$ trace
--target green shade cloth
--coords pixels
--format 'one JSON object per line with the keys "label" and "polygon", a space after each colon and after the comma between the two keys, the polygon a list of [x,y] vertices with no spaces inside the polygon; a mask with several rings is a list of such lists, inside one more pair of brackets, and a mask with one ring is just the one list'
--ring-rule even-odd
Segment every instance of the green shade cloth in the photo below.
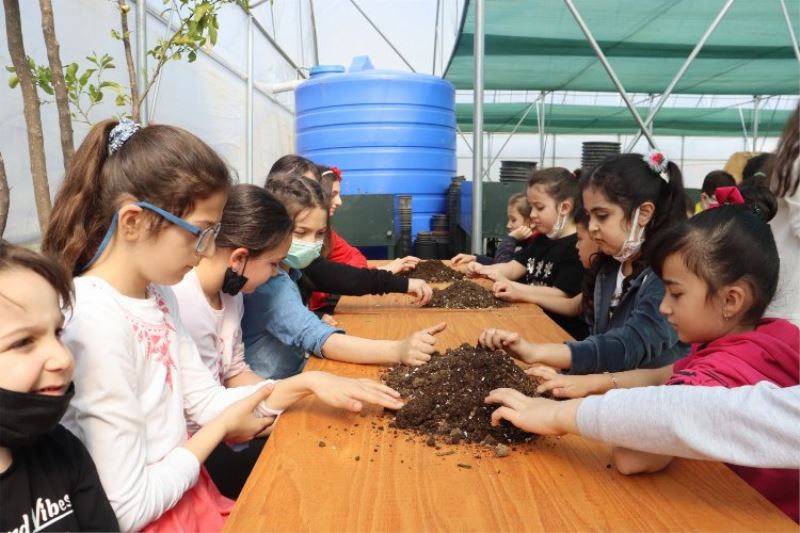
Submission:
{"label": "green shade cloth", "polygon": [[[616,92],[614,86],[562,0],[487,0],[485,4],[485,88],[491,90],[559,90]],[[724,4],[724,0],[575,0],[575,4],[627,91],[641,93],[662,93]],[[675,89],[674,93],[760,95],[797,94],[800,90],[800,70],[779,0],[736,0]],[[468,2],[460,33],[444,77],[460,89],[472,89],[474,62],[473,54],[474,2]],[[786,0],[795,35],[800,36],[800,1]]]}
{"label": "green shade cloth", "polygon": [[[752,108],[742,109],[742,115],[735,109],[707,108],[662,108],[655,118],[653,131],[656,135],[719,136],[743,136],[742,117],[748,134],[752,134]],[[545,104],[544,109],[545,132],[549,133],[574,134],[634,134],[639,130],[627,107],[557,104]],[[511,133],[531,104],[519,103],[485,103],[484,108],[484,131]],[[788,110],[760,109],[758,136],[779,136],[792,111]],[[456,104],[457,123],[462,131],[472,131],[473,104]],[[536,106],[534,105],[517,131],[523,133],[538,132]],[[639,107],[638,111],[642,117],[647,115],[647,107]]]}

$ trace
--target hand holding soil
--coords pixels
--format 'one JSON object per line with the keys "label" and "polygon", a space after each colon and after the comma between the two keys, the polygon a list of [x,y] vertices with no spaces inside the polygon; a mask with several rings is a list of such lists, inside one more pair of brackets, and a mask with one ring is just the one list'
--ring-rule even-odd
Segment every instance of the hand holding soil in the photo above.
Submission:
{"label": "hand holding soil", "polygon": [[495,297],[504,301],[517,301],[521,299],[521,293],[518,287],[511,281],[505,279],[503,280],[497,281],[493,284],[492,291]]}
{"label": "hand holding soil", "polygon": [[422,279],[410,278],[409,280],[407,293],[415,296],[415,304],[421,305],[425,305],[429,303],[433,294],[432,288]]}
{"label": "hand holding soil", "polygon": [[564,375],[551,368],[543,366],[529,368],[526,372],[529,375],[539,379],[540,384],[537,388],[538,393],[544,395],[548,393],[557,398],[582,398],[588,395],[605,392],[602,390],[598,390],[598,379],[609,380],[605,377],[598,378],[598,375]]}
{"label": "hand holding soil", "polygon": [[485,399],[486,404],[501,404],[491,415],[491,426],[498,426],[505,420],[523,430],[541,435],[556,436],[568,433],[576,433],[577,429],[576,417],[577,407],[581,400],[572,400],[565,402],[527,396],[519,391],[509,388],[500,388],[491,391]]}
{"label": "hand holding soil", "polygon": [[535,363],[532,352],[533,345],[520,337],[518,333],[500,329],[490,328],[483,331],[479,338],[479,344],[491,350],[502,350],[511,355],[529,364]]}
{"label": "hand holding soil", "polygon": [[419,366],[429,361],[434,351],[434,347],[436,340],[435,335],[446,329],[446,323],[442,322],[436,325],[414,333],[406,339],[401,341],[398,346],[398,361],[403,364],[409,366]]}
{"label": "hand holding soil", "polygon": [[419,258],[412,256],[407,256],[402,258],[397,258],[379,268],[379,269],[388,271],[397,274],[409,271],[414,269],[420,261]]}
{"label": "hand holding soil", "polygon": [[469,254],[461,253],[454,256],[451,260],[451,265],[454,266],[470,263],[476,261],[476,256]]}

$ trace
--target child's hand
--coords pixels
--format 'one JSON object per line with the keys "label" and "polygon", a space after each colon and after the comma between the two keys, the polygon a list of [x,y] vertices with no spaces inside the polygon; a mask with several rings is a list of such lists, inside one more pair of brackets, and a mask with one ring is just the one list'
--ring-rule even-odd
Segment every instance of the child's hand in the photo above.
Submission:
{"label": "child's hand", "polygon": [[483,331],[479,338],[479,344],[491,350],[501,350],[528,363],[535,363],[529,352],[532,345],[523,339],[515,332],[490,328]]}
{"label": "child's hand", "polygon": [[219,414],[215,420],[220,420],[224,425],[224,441],[234,443],[246,442],[261,434],[273,424],[275,416],[258,417],[254,412],[259,403],[267,399],[274,389],[272,383],[261,387],[249,396],[230,405]]}
{"label": "child's hand", "polygon": [[420,260],[416,257],[412,256],[407,256],[402,258],[397,258],[378,268],[397,274],[415,269]]}
{"label": "child's hand", "polygon": [[555,397],[560,398],[580,398],[603,391],[597,391],[596,375],[563,375],[550,368],[543,366],[538,366],[525,370],[526,374],[540,378],[544,382],[537,387],[537,392],[541,394],[549,392]]}
{"label": "child's hand", "polygon": [[452,266],[463,264],[467,264],[476,261],[476,256],[470,254],[460,253],[453,257],[451,261]]}
{"label": "child's hand", "polygon": [[501,406],[492,413],[491,424],[496,427],[503,418],[522,430],[543,435],[562,435],[569,432],[575,432],[576,427],[575,416],[577,405],[568,405],[573,402],[562,402],[540,398],[533,398],[526,396],[520,392],[509,388],[493,389],[486,398],[484,403],[491,404],[500,404]]}
{"label": "child's hand", "polygon": [[521,292],[517,285],[506,279],[502,280],[496,281],[492,288],[495,297],[505,301],[517,301],[521,300]]}
{"label": "child's hand", "polygon": [[332,316],[330,314],[324,313],[320,319],[327,324],[334,327],[338,325],[338,321]]}
{"label": "child's hand", "polygon": [[526,240],[532,236],[533,232],[529,225],[524,224],[508,233],[511,237],[518,241]]}
{"label": "child's hand", "polygon": [[401,341],[398,346],[398,361],[408,366],[419,366],[430,360],[431,355],[434,351],[434,345],[436,341],[435,335],[444,330],[446,326],[446,322],[441,322],[435,326],[416,332],[406,339]]}
{"label": "child's hand", "polygon": [[486,265],[483,265],[475,261],[472,261],[467,264],[465,271],[468,275],[477,276],[484,276],[486,269]]}
{"label": "child's hand", "polygon": [[400,398],[400,393],[389,387],[378,382],[364,378],[349,378],[337,376],[326,372],[315,372],[310,388],[319,399],[325,403],[334,407],[341,408],[354,412],[360,412],[363,406],[363,402],[374,404],[390,409],[399,409],[404,405]]}
{"label": "child's hand", "polygon": [[432,288],[423,280],[414,278],[410,278],[408,282],[408,288],[407,293],[415,296],[415,303],[419,305],[426,305],[430,300],[432,296]]}

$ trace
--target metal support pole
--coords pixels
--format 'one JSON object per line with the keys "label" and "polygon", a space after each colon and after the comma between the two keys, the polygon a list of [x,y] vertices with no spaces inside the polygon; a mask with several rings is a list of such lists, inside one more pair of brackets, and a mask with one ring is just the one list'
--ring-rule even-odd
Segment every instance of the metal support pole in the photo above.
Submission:
{"label": "metal support pole", "polygon": [[785,20],[786,20],[787,26],[791,41],[793,50],[799,63],[800,61],[800,46],[798,46],[798,41],[793,29],[792,22],[785,3],[785,0],[780,0],[781,6]]}
{"label": "metal support pole", "polygon": [[[148,77],[147,70],[147,34],[146,30],[147,0],[137,0],[136,11],[136,28],[137,32],[136,47],[136,62],[139,88],[142,90],[147,86]],[[147,125],[149,116],[148,109],[148,100],[147,97],[140,103],[140,121],[143,127]]]}
{"label": "metal support pole", "polygon": [[391,42],[381,31],[377,26],[358,5],[354,0],[350,0],[351,3],[359,12],[372,27],[383,39],[408,67],[411,71],[416,73],[416,71],[413,67],[400,52]]}
{"label": "metal support pole", "polygon": [[[734,0],[727,0],[716,17],[696,45],[663,93],[654,108],[651,109],[645,120],[645,125],[649,126],[653,123],[654,118],[682,78],[711,35],[715,30],[731,6]],[[641,137],[641,131],[634,136],[626,151],[630,152]]]}
{"label": "metal support pole", "polygon": [[482,253],[483,235],[483,223],[482,219],[483,209],[482,179],[483,175],[482,165],[483,161],[483,123],[484,69],[484,20],[485,0],[475,0],[474,53],[474,80],[473,85],[474,101],[473,124],[473,173],[471,252],[476,254]]}
{"label": "metal support pole", "polygon": [[545,118],[544,114],[545,104],[544,98],[546,93],[541,92],[540,97],[537,103],[537,125],[539,133],[540,152],[539,165],[540,169],[544,167],[545,153]]}
{"label": "metal support pole", "polygon": [[759,125],[759,115],[760,96],[756,95],[754,98],[753,116],[752,133],[752,152],[756,152],[757,148],[757,144]]}
{"label": "metal support pole", "polygon": [[309,0],[310,4],[310,8],[311,22],[313,34],[314,54],[315,64],[319,64],[319,58],[318,39],[316,22],[314,8],[314,0]]}
{"label": "metal support pole", "polygon": [[436,58],[438,41],[439,29],[439,21],[441,4],[441,0],[437,0],[436,7],[435,26],[434,37],[433,50],[432,71],[432,75],[436,75]]}
{"label": "metal support pole", "polygon": [[659,149],[656,143],[624,88],[594,37],[575,6],[572,0],[564,0],[565,4],[572,14],[594,51],[629,110],[644,135],[653,149]]}
{"label": "metal support pole", "polygon": [[253,92],[254,60],[254,38],[253,17],[251,13],[248,15],[247,38],[247,69],[246,92],[246,144],[245,148],[246,152],[246,164],[245,169],[247,182],[254,184],[254,114]]}

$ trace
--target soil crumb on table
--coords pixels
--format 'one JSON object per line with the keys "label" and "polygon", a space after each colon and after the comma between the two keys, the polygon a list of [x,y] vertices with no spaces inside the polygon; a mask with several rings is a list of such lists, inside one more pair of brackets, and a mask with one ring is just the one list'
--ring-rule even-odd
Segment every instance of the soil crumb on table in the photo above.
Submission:
{"label": "soil crumb on table", "polygon": [[443,289],[433,289],[433,296],[431,300],[425,307],[443,308],[450,309],[470,309],[485,308],[506,307],[510,304],[496,298],[491,291],[477,284],[467,280],[460,280],[455,282]]}
{"label": "soil crumb on table", "polygon": [[[399,391],[408,402],[395,414],[394,427],[411,431],[428,436],[427,444],[432,447],[439,442],[450,444],[477,443],[495,448],[500,443],[530,442],[536,435],[525,432],[504,421],[497,427],[490,426],[491,414],[498,406],[485,404],[484,399],[491,390],[504,387],[513,388],[529,396],[536,396],[535,383],[503,352],[463,344],[455,349],[448,350],[443,354],[435,353],[430,362],[418,367],[395,366],[383,372],[382,379],[387,385]],[[503,447],[498,455],[507,454],[507,448]]]}
{"label": "soil crumb on table", "polygon": [[429,283],[439,283],[460,280],[464,278],[464,274],[451,268],[438,260],[423,260],[418,263],[415,269],[401,274],[401,276],[416,278],[421,279]]}

